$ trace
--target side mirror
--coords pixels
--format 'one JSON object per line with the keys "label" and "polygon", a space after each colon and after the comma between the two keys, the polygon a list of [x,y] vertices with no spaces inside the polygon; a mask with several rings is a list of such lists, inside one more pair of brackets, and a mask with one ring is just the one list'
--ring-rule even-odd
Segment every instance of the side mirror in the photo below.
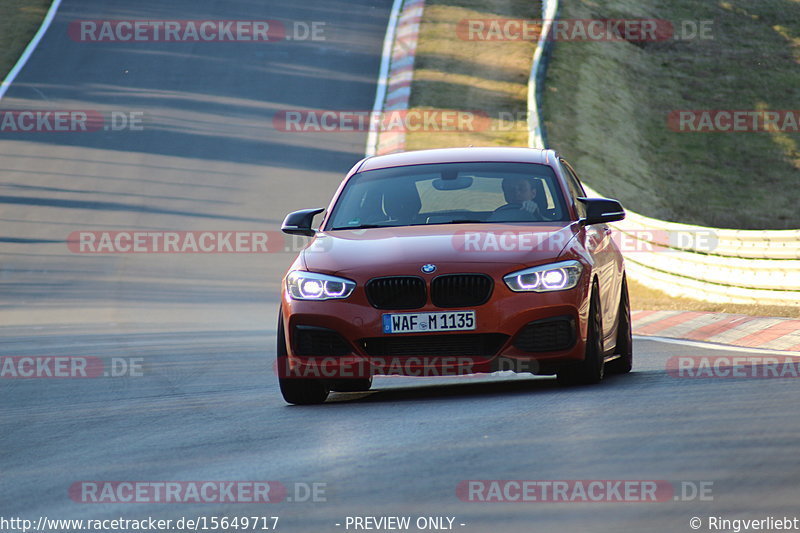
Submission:
{"label": "side mirror", "polygon": [[582,221],[584,225],[588,225],[618,221],[625,219],[625,212],[621,204],[617,201],[612,199],[580,197],[576,198],[586,206],[586,216]]}
{"label": "side mirror", "polygon": [[313,237],[317,232],[311,227],[315,216],[325,210],[325,208],[316,208],[314,209],[306,209],[293,212],[287,215],[282,224],[281,229],[284,233],[300,235]]}

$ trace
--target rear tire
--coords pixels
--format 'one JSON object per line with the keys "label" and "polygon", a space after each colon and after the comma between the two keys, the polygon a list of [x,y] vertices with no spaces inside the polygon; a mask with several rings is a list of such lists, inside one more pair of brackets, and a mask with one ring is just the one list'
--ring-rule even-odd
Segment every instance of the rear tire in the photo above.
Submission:
{"label": "rear tire", "polygon": [[287,403],[298,405],[311,405],[324,403],[329,394],[328,388],[322,380],[303,378],[286,378],[281,376],[287,369],[288,355],[282,314],[279,314],[278,324],[276,352],[278,361],[279,384],[282,395],[284,399]]}
{"label": "rear tire", "polygon": [[606,366],[608,372],[615,374],[624,374],[631,371],[633,364],[633,356],[632,323],[630,313],[630,303],[626,278],[624,275],[622,285],[618,323],[618,329],[615,352],[619,357],[609,362]]}
{"label": "rear tire", "polygon": [[557,373],[557,380],[560,385],[567,386],[596,384],[601,381],[604,375],[604,359],[602,341],[602,319],[599,296],[597,286],[593,284],[591,296],[585,356],[584,360],[578,363],[571,364],[560,369]]}

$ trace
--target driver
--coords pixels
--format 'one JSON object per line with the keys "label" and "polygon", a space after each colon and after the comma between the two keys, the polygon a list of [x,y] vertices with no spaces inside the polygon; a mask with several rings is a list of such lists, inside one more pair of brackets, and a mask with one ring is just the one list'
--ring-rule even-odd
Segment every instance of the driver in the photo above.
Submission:
{"label": "driver", "polygon": [[508,177],[503,179],[502,187],[505,199],[507,204],[496,209],[492,215],[491,219],[499,219],[521,221],[542,220],[545,218],[539,203],[545,198],[539,198],[537,193],[538,189],[533,179],[521,177]]}
{"label": "driver", "polygon": [[411,224],[415,222],[421,208],[421,200],[413,182],[403,183],[401,182],[390,189],[384,194],[383,203],[384,211],[394,225],[402,225]]}

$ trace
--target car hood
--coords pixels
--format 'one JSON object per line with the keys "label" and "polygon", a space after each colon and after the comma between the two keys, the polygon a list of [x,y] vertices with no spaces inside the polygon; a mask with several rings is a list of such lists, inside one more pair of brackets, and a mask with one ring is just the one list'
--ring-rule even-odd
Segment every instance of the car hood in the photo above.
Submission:
{"label": "car hood", "polygon": [[542,262],[558,257],[577,230],[577,224],[565,222],[545,225],[519,224],[461,224],[414,226],[357,230],[341,230],[319,233],[302,254],[303,263],[310,270],[334,274],[361,271],[376,273],[388,273],[413,266],[415,271],[425,264],[432,263],[438,266],[483,263],[510,265],[525,265]]}

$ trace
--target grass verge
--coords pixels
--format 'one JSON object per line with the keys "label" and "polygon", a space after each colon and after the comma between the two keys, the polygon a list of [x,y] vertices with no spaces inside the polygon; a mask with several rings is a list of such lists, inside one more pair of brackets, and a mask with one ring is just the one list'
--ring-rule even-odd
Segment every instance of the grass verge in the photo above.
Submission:
{"label": "grass verge", "polygon": [[629,290],[632,310],[664,310],[687,311],[699,311],[738,314],[765,317],[783,317],[800,318],[800,307],[769,305],[719,304],[704,302],[687,298],[676,298],[654,289],[649,288],[629,279]]}
{"label": "grass verge", "polygon": [[419,131],[408,133],[406,143],[406,150],[460,146],[527,146],[527,129],[525,115],[527,108],[527,82],[536,42],[524,41],[512,42],[465,40],[457,33],[458,22],[469,19],[506,18],[534,19],[540,17],[541,5],[539,1],[523,0],[428,0],[425,7],[416,54],[414,77],[409,105],[411,110],[448,109],[472,112],[486,116],[489,120],[474,121],[477,127],[455,132]]}
{"label": "grass verge", "polygon": [[710,133],[674,132],[667,125],[667,115],[674,110],[797,110],[800,97],[800,2],[796,0],[728,0],[699,2],[695,0],[562,0],[559,19],[610,19],[653,18],[670,20],[678,32],[685,21],[710,21],[710,39],[671,40],[660,42],[556,42],[547,76],[544,109],[549,144],[569,157],[588,184],[606,196],[615,197],[632,210],[651,217],[706,226],[746,229],[800,229],[800,217],[795,190],[800,172],[800,133],[766,132]]}
{"label": "grass verge", "polygon": [[13,67],[37,31],[51,4],[50,0],[1,0],[0,5],[0,80],[4,79]]}
{"label": "grass verge", "polygon": [[[791,136],[783,143],[769,134],[723,135],[666,133],[665,109],[735,108],[737,87],[748,89],[740,105],[754,106],[761,88],[774,82],[781,87],[768,90],[763,101],[777,109],[797,109],[798,90],[796,79],[798,55],[797,43],[768,28],[779,24],[785,36],[797,35],[797,20],[767,21],[767,13],[788,1],[766,0],[762,3],[742,4],[765,15],[750,28],[741,26],[743,15],[729,4],[708,4],[700,10],[702,16],[714,12],[717,32],[735,31],[714,43],[659,43],[641,48],[628,43],[557,43],[549,73],[545,101],[551,144],[568,156],[589,184],[644,214],[712,225],[731,220],[729,208],[744,215],[749,225],[757,227],[765,212],[784,217],[772,227],[790,227],[797,219],[793,191],[799,163]],[[511,124],[498,119],[503,112],[522,117],[527,108],[526,87],[535,42],[486,42],[461,40],[456,34],[457,23],[466,18],[540,18],[540,3],[509,0],[428,0],[422,19],[410,105],[412,109],[454,109],[485,112],[493,121],[487,130],[452,133],[414,131],[408,133],[406,150],[455,146],[527,146],[527,127],[523,119]],[[708,311],[750,315],[800,317],[800,308],[706,303],[689,299],[678,299],[630,281],[631,302],[634,309]],[[639,16],[690,17],[693,0],[657,1],[658,9],[650,7],[654,0],[640,2],[612,0],[607,5],[585,0],[563,0],[562,18]],[[731,84],[708,103],[701,98],[728,68],[746,79],[722,77]],[[738,64],[737,56],[758,57],[776,55],[750,74],[762,78],[747,79],[748,64]],[[770,169],[762,168],[769,159],[740,157],[742,138],[757,143],[746,150],[759,150],[771,157]],[[727,56],[730,66],[718,64],[717,49],[722,45],[732,47]],[[671,160],[682,145],[690,151],[680,163]],[[773,200],[779,204],[775,210],[763,198],[772,198],[777,190],[787,191]],[[746,41],[740,49],[732,40],[739,34]],[[687,101],[682,100],[699,87],[707,87]],[[625,160],[625,169],[610,161]]]}

